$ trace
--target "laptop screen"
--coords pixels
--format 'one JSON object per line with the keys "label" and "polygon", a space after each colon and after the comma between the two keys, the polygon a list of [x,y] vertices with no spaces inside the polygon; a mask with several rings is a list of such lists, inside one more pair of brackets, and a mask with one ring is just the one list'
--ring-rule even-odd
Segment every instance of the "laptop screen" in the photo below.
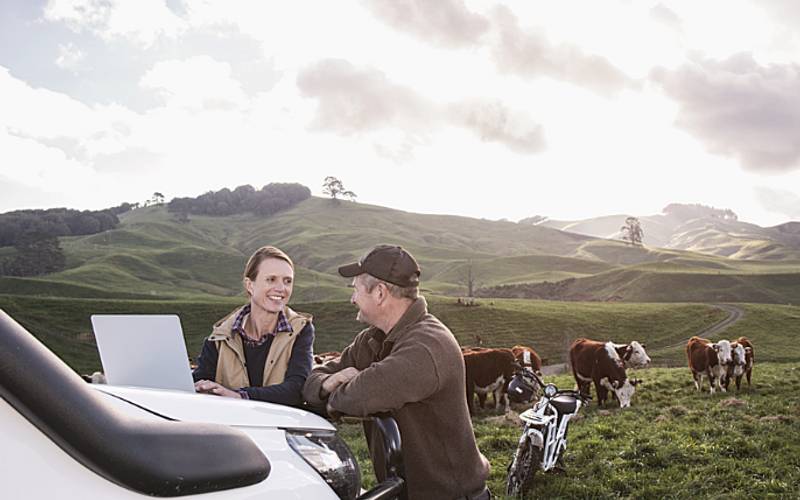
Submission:
{"label": "laptop screen", "polygon": [[102,365],[108,384],[188,391],[194,393],[194,386],[186,347],[179,318],[175,315],[92,315],[91,320]]}

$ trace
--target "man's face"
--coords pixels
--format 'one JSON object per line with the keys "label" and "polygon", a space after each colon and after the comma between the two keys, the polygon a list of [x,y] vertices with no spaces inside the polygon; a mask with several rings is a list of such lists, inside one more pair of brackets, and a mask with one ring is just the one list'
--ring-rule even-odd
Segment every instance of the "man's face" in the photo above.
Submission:
{"label": "man's face", "polygon": [[271,313],[282,311],[292,295],[294,274],[291,266],[284,260],[273,258],[266,258],[259,265],[257,274],[254,280],[245,279],[245,286],[250,296],[251,307],[258,308]]}
{"label": "man's face", "polygon": [[351,303],[357,306],[358,311],[356,320],[368,324],[373,325],[378,313],[377,293],[379,285],[374,287],[372,291],[368,291],[363,279],[364,275],[359,275],[354,278],[352,283],[353,291],[351,298]]}

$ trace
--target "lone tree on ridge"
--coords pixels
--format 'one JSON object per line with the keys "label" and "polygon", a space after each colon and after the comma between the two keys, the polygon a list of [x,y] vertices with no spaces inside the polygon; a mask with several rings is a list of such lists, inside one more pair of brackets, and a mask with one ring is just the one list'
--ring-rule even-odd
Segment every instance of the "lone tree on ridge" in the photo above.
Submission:
{"label": "lone tree on ridge", "polygon": [[323,183],[323,193],[330,196],[333,200],[338,202],[338,197],[340,196],[349,198],[353,202],[357,196],[354,192],[345,189],[341,180],[332,176],[327,176]]}

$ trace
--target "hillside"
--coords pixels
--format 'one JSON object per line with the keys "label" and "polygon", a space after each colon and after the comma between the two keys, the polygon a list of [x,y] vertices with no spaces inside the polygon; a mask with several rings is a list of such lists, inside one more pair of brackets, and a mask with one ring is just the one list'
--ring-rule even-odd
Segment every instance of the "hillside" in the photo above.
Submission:
{"label": "hillside", "polygon": [[[667,249],[684,250],[745,260],[800,260],[800,222],[791,222],[768,228],[722,216],[726,213],[708,206],[672,204],[662,214],[638,216],[644,235],[643,242],[646,246]],[[620,228],[624,225],[627,214],[618,214],[573,221],[543,219],[538,225],[597,238],[620,240]]]}
{"label": "hillside", "polygon": [[[239,214],[222,217],[191,215],[186,222],[160,206],[141,208],[121,214],[118,228],[93,235],[60,238],[66,257],[66,270],[35,278],[0,277],[0,294],[132,299],[180,299],[187,300],[235,297],[241,293],[241,273],[248,255],[259,246],[271,243],[287,251],[297,263],[296,300],[307,302],[347,299],[347,282],[336,275],[337,266],[355,259],[376,243],[398,242],[414,253],[423,268],[423,287],[440,295],[466,295],[469,275],[480,294],[565,300],[690,301],[719,301],[796,303],[798,293],[785,283],[800,278],[800,261],[773,258],[775,249],[762,252],[767,260],[741,260],[684,250],[629,246],[619,241],[603,240],[546,227],[453,216],[417,214],[376,206],[311,197],[289,209],[270,216]],[[496,292],[497,287],[552,288],[556,282],[557,294]],[[787,242],[798,236],[795,226],[785,226],[779,231]]]}

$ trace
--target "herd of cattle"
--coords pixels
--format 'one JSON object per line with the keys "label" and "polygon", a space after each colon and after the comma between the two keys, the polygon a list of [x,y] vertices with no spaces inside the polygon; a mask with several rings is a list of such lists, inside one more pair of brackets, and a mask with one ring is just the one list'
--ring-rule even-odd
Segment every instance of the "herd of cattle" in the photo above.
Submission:
{"label": "herd of cattle", "polygon": [[[629,406],[636,387],[642,380],[627,377],[627,368],[646,368],[651,362],[644,345],[636,341],[621,344],[578,338],[569,347],[569,361],[578,389],[584,394],[589,395],[590,385],[594,384],[598,402],[602,407],[610,394],[618,400],[621,408]],[[502,401],[506,413],[510,407],[506,388],[514,375],[521,370],[530,370],[542,377],[542,360],[532,347],[517,345],[511,348],[462,347],[466,371],[466,393],[470,413],[474,413],[474,399],[477,394],[479,406],[483,409],[489,393],[493,395],[493,408]],[[688,340],[686,347],[687,359],[697,390],[702,390],[702,380],[704,376],[709,379],[710,393],[714,394],[714,385],[723,392],[728,390],[731,378],[735,380],[737,391],[744,375],[749,387],[754,360],[753,345],[745,336],[734,341],[722,340],[715,342],[695,336]],[[340,352],[325,352],[314,356],[314,364],[320,364],[339,356]]]}

